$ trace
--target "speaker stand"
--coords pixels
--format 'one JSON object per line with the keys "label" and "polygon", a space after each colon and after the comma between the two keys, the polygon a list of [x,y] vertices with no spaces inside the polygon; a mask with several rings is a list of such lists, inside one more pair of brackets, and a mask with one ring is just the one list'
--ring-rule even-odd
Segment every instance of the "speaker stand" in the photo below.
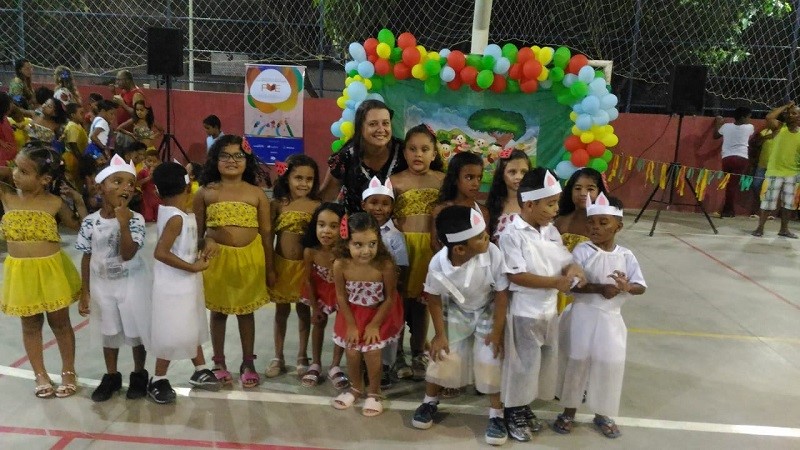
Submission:
{"label": "speaker stand", "polygon": [[158,150],[162,161],[172,161],[171,143],[172,145],[173,141],[187,162],[191,161],[187,154],[175,136],[172,134],[171,119],[172,112],[171,107],[171,99],[172,75],[164,75],[165,79],[166,105],[166,129],[162,140]]}
{"label": "speaker stand", "polygon": [[713,223],[701,200],[697,200],[697,194],[688,176],[684,175],[685,182],[692,193],[695,203],[674,203],[674,196],[677,178],[680,173],[681,165],[678,161],[682,124],[684,117],[684,113],[680,113],[678,121],[677,136],[673,159],[669,167],[666,175],[667,179],[661,196],[659,200],[654,200],[654,196],[661,188],[660,183],[656,183],[655,188],[634,220],[636,224],[651,202],[655,202],[660,204],[655,216],[649,235],[652,237],[658,222],[661,213],[664,208],[674,205],[691,206],[699,207],[707,220],[714,234],[718,234],[718,230]]}

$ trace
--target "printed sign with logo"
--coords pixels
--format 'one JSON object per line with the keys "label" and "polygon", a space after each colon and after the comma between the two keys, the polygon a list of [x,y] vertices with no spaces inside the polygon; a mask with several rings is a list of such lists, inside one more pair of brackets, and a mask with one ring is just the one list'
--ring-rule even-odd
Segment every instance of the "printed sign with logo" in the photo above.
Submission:
{"label": "printed sign with logo", "polygon": [[289,155],[303,152],[303,93],[305,66],[255,65],[247,64],[245,79],[244,132],[256,156],[265,163],[273,164],[277,161],[284,161]]}

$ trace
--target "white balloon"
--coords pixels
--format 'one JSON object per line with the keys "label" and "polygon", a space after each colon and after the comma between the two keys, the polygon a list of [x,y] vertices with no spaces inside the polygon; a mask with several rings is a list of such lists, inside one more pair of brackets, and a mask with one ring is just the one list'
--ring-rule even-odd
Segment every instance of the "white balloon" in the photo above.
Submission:
{"label": "white balloon", "polygon": [[578,78],[576,75],[572,74],[566,74],[563,80],[563,85],[566,87],[571,87],[577,80],[578,82]]}
{"label": "white balloon", "polygon": [[579,71],[578,75],[578,79],[583,82],[589,84],[594,80],[594,74],[595,76],[594,69],[589,65],[582,67]]}
{"label": "white balloon", "polygon": [[439,56],[445,58],[451,53],[451,50],[446,48],[439,51]]}
{"label": "white balloon", "polygon": [[356,42],[352,42],[354,43],[349,44],[348,50],[350,54],[353,59],[360,62],[365,60],[366,62],[367,58],[366,52],[362,44]]}
{"label": "white balloon", "polygon": [[590,95],[582,99],[581,105],[585,113],[593,115],[599,110],[599,100],[596,96]]}
{"label": "white balloon", "polygon": [[587,131],[591,128],[593,121],[592,115],[584,114],[580,114],[576,120],[576,125],[579,129],[583,131]]}
{"label": "white balloon", "polygon": [[549,80],[540,81],[539,84],[539,88],[542,89],[547,90],[551,88],[553,83],[553,81],[548,79]]}
{"label": "white balloon", "polygon": [[617,108],[611,108],[606,110],[606,114],[607,113],[609,117],[609,121],[613,121],[616,120],[619,116],[619,112]]}
{"label": "white balloon", "polygon": [[500,58],[502,55],[502,49],[496,44],[490,44],[485,47],[483,55],[487,55],[492,56],[496,59]]}
{"label": "white balloon", "polygon": [[349,75],[353,70],[357,71],[358,67],[358,61],[348,61],[345,65],[345,72]]}
{"label": "white balloon", "polygon": [[454,80],[456,75],[455,70],[451,67],[447,65],[445,65],[440,72],[440,79],[446,83],[448,83]]}
{"label": "white balloon", "polygon": [[598,126],[603,126],[608,124],[609,120],[609,116],[606,111],[601,109],[596,112],[591,118],[593,123]]}
{"label": "white balloon", "polygon": [[612,108],[616,106],[618,102],[618,98],[613,94],[606,94],[600,98],[600,105],[601,109],[608,109]]}
{"label": "white balloon", "polygon": [[364,78],[371,78],[375,73],[374,65],[369,61],[362,61],[358,63],[357,69],[360,76]]}
{"label": "white balloon", "polygon": [[344,121],[354,121],[355,115],[355,111],[352,109],[347,108],[343,111],[342,115],[342,119],[344,119]]}
{"label": "white balloon", "polygon": [[608,91],[605,80],[601,78],[596,78],[591,81],[589,85],[591,93],[596,96],[601,97],[609,92]]}
{"label": "white balloon", "polygon": [[503,75],[507,73],[510,68],[511,63],[508,59],[504,57],[499,57],[494,65],[493,72],[496,74]]}

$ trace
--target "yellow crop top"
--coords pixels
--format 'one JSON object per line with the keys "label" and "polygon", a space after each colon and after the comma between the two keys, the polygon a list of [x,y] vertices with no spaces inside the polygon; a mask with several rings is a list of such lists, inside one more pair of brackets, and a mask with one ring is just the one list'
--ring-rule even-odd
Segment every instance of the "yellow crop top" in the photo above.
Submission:
{"label": "yellow crop top", "polygon": [[278,215],[275,228],[275,232],[286,231],[299,234],[304,234],[306,228],[312,217],[311,213],[300,211],[284,211]]}
{"label": "yellow crop top", "polygon": [[234,226],[246,228],[258,228],[257,207],[243,202],[225,201],[211,204],[206,208],[206,227],[213,228],[227,226]]}
{"label": "yellow crop top", "polygon": [[395,217],[400,218],[417,215],[430,215],[437,201],[439,194],[439,189],[431,188],[423,188],[421,189],[411,189],[401,194],[397,198],[395,208]]}
{"label": "yellow crop top", "polygon": [[7,241],[12,242],[60,242],[60,236],[58,232],[56,220],[53,216],[44,211],[26,210],[13,210],[6,211],[2,219],[2,230]]}

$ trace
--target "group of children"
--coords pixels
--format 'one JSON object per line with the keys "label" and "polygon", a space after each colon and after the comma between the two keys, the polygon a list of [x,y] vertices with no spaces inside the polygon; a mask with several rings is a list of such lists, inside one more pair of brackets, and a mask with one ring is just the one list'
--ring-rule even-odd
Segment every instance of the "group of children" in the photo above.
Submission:
{"label": "group of children", "polygon": [[[37,397],[74,394],[74,340],[65,308],[80,295],[79,311],[99,328],[107,372],[91,398],[103,402],[122,387],[116,361],[121,344],[133,347],[134,366],[127,395],[130,399],[148,395],[161,404],[176,399],[166,375],[170,360],[191,359],[195,367],[191,385],[215,390],[232,381],[224,353],[227,316],[236,315],[243,354],[238,374],[243,388],[257,387],[262,380],[254,364],[255,311],[270,301],[275,302],[274,355],[263,375],[271,378],[286,372],[284,341],[292,302],[298,317],[297,373],[305,387],[314,387],[324,379],[321,356],[330,315],[336,313],[332,331],[335,346],[328,377],[340,393],[331,401],[335,409],[348,409],[363,398],[363,415],[376,416],[384,410],[380,391],[398,378],[426,379],[425,398],[411,420],[415,428],[430,428],[441,397],[452,396],[471,383],[490,400],[486,441],[501,445],[509,436],[525,442],[542,426],[530,408],[532,400],[559,397],[566,408],[552,429],[567,434],[585,390],[588,406],[597,413],[595,423],[608,438],[620,434],[610,416],[617,413],[625,354],[625,326],[618,311],[628,296],[643,293],[646,285],[633,253],[613,243],[622,225],[621,203],[603,193],[601,176],[590,168],[577,172],[567,184],[567,196],[550,170],[532,167],[524,152],[502,152],[486,207],[477,202],[484,165],[481,156],[467,152],[453,156],[444,174],[434,134],[423,124],[407,132],[404,153],[409,168],[383,181],[373,178],[362,194],[364,212],[347,215],[341,205],[320,201],[318,165],[305,155],[295,155],[275,167],[279,173],[272,202],[256,184],[257,163],[247,142],[234,135],[222,135],[212,143],[189,214],[185,205],[191,189],[187,171],[175,162],[157,164],[151,175],[161,201],[157,211],[158,239],[153,270],[142,252],[145,217],[129,210],[135,192],[136,169],[117,155],[96,177],[103,208],[87,216],[80,197],[66,187],[61,194],[74,196],[75,211],[59,207],[63,202],[47,189],[59,187],[59,155],[46,148],[27,148],[18,155],[13,175],[18,191],[3,193],[6,211],[40,216],[49,226],[29,229],[22,219],[2,221],[9,242],[2,311],[22,317],[25,344],[37,376]],[[62,316],[60,347],[64,361],[62,385],[54,389],[41,362],[41,328],[44,316]],[[84,253],[79,281],[72,263],[57,250],[56,214],[68,225],[83,216],[76,247]],[[559,217],[559,201],[573,205],[561,229],[586,239],[570,253],[553,221]],[[575,301],[558,317],[556,293],[574,293]],[[409,324],[412,365],[407,365],[402,348],[405,324]],[[213,367],[207,367],[200,345],[211,335]],[[45,287],[36,293],[19,283],[22,275]],[[32,255],[25,243],[42,241],[53,244]],[[152,379],[145,368],[147,352],[157,357]],[[18,273],[17,260],[45,268]],[[435,331],[428,343],[428,313]],[[346,371],[341,368],[341,356],[347,355]]]}

